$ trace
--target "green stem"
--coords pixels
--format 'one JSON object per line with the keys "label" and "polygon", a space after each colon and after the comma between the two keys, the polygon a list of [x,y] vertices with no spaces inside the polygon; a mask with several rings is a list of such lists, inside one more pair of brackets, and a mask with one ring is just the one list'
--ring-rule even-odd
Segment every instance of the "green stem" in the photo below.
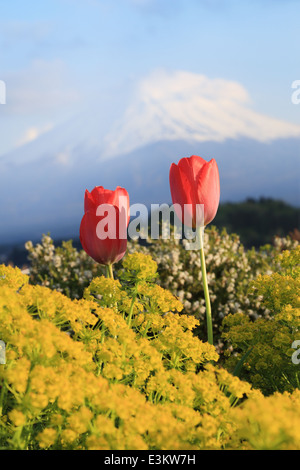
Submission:
{"label": "green stem", "polygon": [[138,294],[134,294],[134,296],[133,296],[130,308],[128,319],[128,326],[131,327],[131,324],[133,312],[134,305],[137,295]]}
{"label": "green stem", "polygon": [[112,264],[110,264],[109,267],[109,271],[111,279],[114,279],[113,268],[112,269]]}
{"label": "green stem", "polygon": [[106,277],[109,278],[114,279],[113,271],[112,266],[112,264],[108,264],[110,265],[106,265]]}
{"label": "green stem", "polygon": [[211,307],[208,287],[207,278],[205,258],[204,252],[203,241],[202,230],[204,234],[203,227],[197,227],[197,236],[199,241],[200,251],[200,255],[202,275],[204,293],[206,305],[206,315],[207,327],[208,343],[213,345],[213,331],[212,322]]}
{"label": "green stem", "polygon": [[138,290],[138,286],[139,282],[137,282],[137,283],[134,290],[132,300],[128,317],[128,326],[131,327],[131,323],[133,314],[133,310],[136,298],[137,298]]}

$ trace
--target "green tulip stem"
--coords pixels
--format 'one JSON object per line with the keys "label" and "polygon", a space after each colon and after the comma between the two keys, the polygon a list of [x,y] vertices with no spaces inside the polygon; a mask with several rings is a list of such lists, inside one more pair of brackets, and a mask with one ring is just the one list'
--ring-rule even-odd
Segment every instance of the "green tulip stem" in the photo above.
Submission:
{"label": "green tulip stem", "polygon": [[204,231],[203,227],[197,227],[197,237],[199,241],[200,253],[201,267],[204,293],[206,306],[206,315],[207,327],[208,343],[213,345],[213,332],[212,321],[211,306],[209,293],[207,279],[206,267],[204,250],[203,243],[204,236]]}
{"label": "green tulip stem", "polygon": [[110,265],[106,265],[106,277],[109,278],[114,279],[112,264],[108,264]]}
{"label": "green tulip stem", "polygon": [[114,279],[113,269],[112,264],[109,264],[109,271],[111,279]]}

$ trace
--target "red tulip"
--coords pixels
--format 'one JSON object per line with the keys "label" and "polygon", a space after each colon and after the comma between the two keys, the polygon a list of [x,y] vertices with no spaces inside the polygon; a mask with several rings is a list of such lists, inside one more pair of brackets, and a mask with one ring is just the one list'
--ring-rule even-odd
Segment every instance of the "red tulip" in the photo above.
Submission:
{"label": "red tulip", "polygon": [[83,248],[90,257],[100,264],[109,265],[118,262],[125,254],[127,247],[127,229],[130,217],[129,202],[129,196],[127,192],[124,188],[118,187],[113,191],[105,189],[101,186],[97,186],[90,193],[87,189],[85,193],[84,206],[85,213],[82,219],[80,227],[80,240]]}
{"label": "red tulip", "polygon": [[[175,210],[179,218],[184,224],[194,228],[203,225],[205,226],[213,220],[217,212],[220,198],[220,186],[218,166],[214,158],[208,162],[199,156],[192,156],[188,158],[182,158],[177,165],[173,163],[170,169],[170,186],[172,199]],[[204,220],[199,217],[199,205],[204,205]]]}

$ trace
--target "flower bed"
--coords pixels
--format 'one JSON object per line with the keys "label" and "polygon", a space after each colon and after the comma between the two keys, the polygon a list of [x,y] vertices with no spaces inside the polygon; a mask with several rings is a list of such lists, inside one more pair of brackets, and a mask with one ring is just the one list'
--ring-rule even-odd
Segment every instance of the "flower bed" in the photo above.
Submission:
{"label": "flower bed", "polygon": [[[298,339],[299,323],[299,246],[287,240],[272,248],[265,248],[254,260],[254,253],[244,251],[237,238],[227,235],[223,239],[215,229],[211,229],[207,262],[211,289],[215,296],[212,305],[218,348],[205,341],[201,332],[204,325],[195,305],[196,294],[201,306],[201,289],[197,291],[192,279],[179,275],[194,254],[177,245],[166,256],[166,245],[172,241],[159,240],[147,248],[138,248],[134,243],[116,270],[116,279],[106,278],[99,272],[95,275],[95,265],[69,244],[53,250],[50,236],[37,247],[27,244],[32,261],[31,278],[16,268],[0,265],[0,340],[6,344],[6,364],[0,364],[0,449],[109,449],[113,450],[182,449],[300,449],[299,364],[292,362],[292,342]],[[195,262],[191,270],[193,278],[199,274],[199,265]],[[289,245],[290,251],[281,251]],[[215,273],[209,266],[216,266]]]}

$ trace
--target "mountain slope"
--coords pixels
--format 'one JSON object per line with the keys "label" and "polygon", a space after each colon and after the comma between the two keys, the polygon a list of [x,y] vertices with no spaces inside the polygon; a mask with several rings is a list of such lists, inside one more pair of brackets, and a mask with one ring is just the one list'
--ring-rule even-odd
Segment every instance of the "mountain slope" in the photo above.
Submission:
{"label": "mountain slope", "polygon": [[85,188],[90,190],[97,185],[102,185],[107,188],[113,189],[118,185],[126,187],[130,195],[131,204],[140,203],[147,205],[167,203],[171,202],[168,177],[171,163],[176,162],[182,157],[197,154],[207,159],[216,158],[219,167],[221,183],[221,201],[237,201],[249,197],[269,197],[280,198],[294,205],[299,205],[299,157],[300,139],[281,139],[270,144],[266,144],[247,139],[222,142],[189,143],[182,141],[163,141],[137,149],[128,154],[104,161],[99,160],[97,150],[79,148],[72,155],[72,160],[63,165],[50,157],[31,162],[15,164],[11,163],[1,175],[1,201],[0,210],[1,226],[0,239],[2,243],[30,238],[39,238],[41,233],[50,231],[52,236],[59,237],[77,236],[83,209],[83,199]]}
{"label": "mountain slope", "polygon": [[126,87],[126,93],[118,93],[113,97],[102,97],[71,120],[46,132],[33,141],[0,158],[0,244],[30,238],[39,238],[42,233],[50,231],[53,236],[63,237],[76,236],[82,215],[84,191],[98,185],[113,189],[118,185],[123,186],[129,191],[132,203],[170,203],[169,178],[169,168],[172,162],[177,162],[181,157],[196,154],[208,160],[215,157],[220,170],[222,201],[235,201],[250,197],[274,197],[299,206],[300,126],[259,114],[251,108],[251,100],[247,92],[239,83],[218,79],[210,79],[202,75],[179,71],[171,73],[162,70],[154,73],[144,79],[136,86]]}

